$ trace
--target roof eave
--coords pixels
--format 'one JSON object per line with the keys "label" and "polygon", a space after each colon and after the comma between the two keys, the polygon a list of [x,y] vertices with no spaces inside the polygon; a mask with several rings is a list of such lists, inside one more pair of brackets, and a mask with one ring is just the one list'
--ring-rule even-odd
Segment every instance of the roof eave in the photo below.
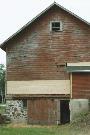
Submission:
{"label": "roof eave", "polygon": [[81,72],[85,73],[89,73],[90,71],[90,70],[71,70],[66,72],[71,73],[81,73]]}

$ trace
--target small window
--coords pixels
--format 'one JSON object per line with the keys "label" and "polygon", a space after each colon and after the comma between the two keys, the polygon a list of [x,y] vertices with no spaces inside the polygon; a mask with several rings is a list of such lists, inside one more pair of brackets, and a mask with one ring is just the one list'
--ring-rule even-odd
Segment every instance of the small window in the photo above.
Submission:
{"label": "small window", "polygon": [[61,21],[59,22],[57,21],[53,22],[55,21],[51,22],[51,31],[62,31],[62,25]]}
{"label": "small window", "polygon": [[23,104],[23,107],[26,108],[27,108],[27,100],[25,99],[22,100]]}

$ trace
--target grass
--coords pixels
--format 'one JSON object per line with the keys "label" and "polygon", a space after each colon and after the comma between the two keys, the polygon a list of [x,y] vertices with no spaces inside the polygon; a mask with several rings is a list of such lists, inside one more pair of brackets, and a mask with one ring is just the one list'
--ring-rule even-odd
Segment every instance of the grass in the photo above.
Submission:
{"label": "grass", "polygon": [[26,127],[22,127],[24,128],[20,127],[16,128],[17,127],[7,127],[9,126],[5,127],[6,126],[0,127],[0,135],[90,135],[90,129],[86,128],[82,129],[73,127],[71,125],[67,124],[68,125],[58,126],[42,126],[36,127],[38,126],[34,127],[36,126],[32,127],[34,126]]}
{"label": "grass", "polygon": [[69,124],[62,125],[58,126],[40,126],[24,125],[18,124],[14,125],[16,124],[11,124],[0,126],[0,135],[13,135],[11,134],[16,135],[90,135],[90,113],[86,113],[84,114],[83,114],[78,117],[77,118],[73,123]]}
{"label": "grass", "polygon": [[4,128],[6,127],[0,129],[0,135],[51,135],[52,134],[52,130],[51,132],[48,128]]}
{"label": "grass", "polygon": [[[66,134],[64,135],[68,135],[68,132],[67,132],[66,128],[65,128],[51,127],[47,128],[49,127],[32,127],[28,128],[30,127],[26,128],[8,128],[2,127],[4,128],[0,128],[0,135],[13,135],[11,134],[16,135],[61,135],[59,134],[63,135]],[[64,129],[64,130],[62,129],[64,128]],[[69,134],[70,135],[70,132]]]}

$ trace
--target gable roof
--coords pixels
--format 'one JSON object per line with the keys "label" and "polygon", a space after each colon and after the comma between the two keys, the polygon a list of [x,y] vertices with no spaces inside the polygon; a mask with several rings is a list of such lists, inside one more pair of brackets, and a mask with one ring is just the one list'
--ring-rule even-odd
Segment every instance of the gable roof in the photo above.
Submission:
{"label": "gable roof", "polygon": [[60,8],[68,13],[78,19],[83,22],[89,26],[90,26],[90,23],[78,16],[72,12],[62,6],[55,2],[52,4],[44,10],[34,18],[25,25],[19,30],[7,39],[0,45],[0,48],[4,50],[4,48],[8,42],[9,41],[17,35],[27,27],[31,24],[42,15],[45,13],[54,6],[56,6]]}

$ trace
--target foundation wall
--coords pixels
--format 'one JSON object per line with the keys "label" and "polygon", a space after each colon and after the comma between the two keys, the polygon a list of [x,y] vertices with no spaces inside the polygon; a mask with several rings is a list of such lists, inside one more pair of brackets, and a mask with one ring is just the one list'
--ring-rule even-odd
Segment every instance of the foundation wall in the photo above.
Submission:
{"label": "foundation wall", "polygon": [[23,101],[21,100],[7,100],[6,103],[6,113],[7,115],[10,119],[12,123],[27,123],[27,109],[23,107]]}
{"label": "foundation wall", "polygon": [[85,112],[89,111],[89,100],[87,99],[71,99],[70,102],[70,120],[72,121],[76,118],[79,113]]}
{"label": "foundation wall", "polygon": [[[7,100],[6,107],[6,113],[11,120],[12,123],[27,123],[31,124],[46,125],[57,125],[61,123],[61,118],[60,101],[62,99],[58,98],[59,99],[55,98],[30,98],[29,100],[28,98],[27,104],[27,108],[24,108],[23,103],[23,101],[21,100]],[[80,113],[89,111],[90,107],[89,100],[87,99],[71,99],[70,102],[70,121],[73,121]]]}

